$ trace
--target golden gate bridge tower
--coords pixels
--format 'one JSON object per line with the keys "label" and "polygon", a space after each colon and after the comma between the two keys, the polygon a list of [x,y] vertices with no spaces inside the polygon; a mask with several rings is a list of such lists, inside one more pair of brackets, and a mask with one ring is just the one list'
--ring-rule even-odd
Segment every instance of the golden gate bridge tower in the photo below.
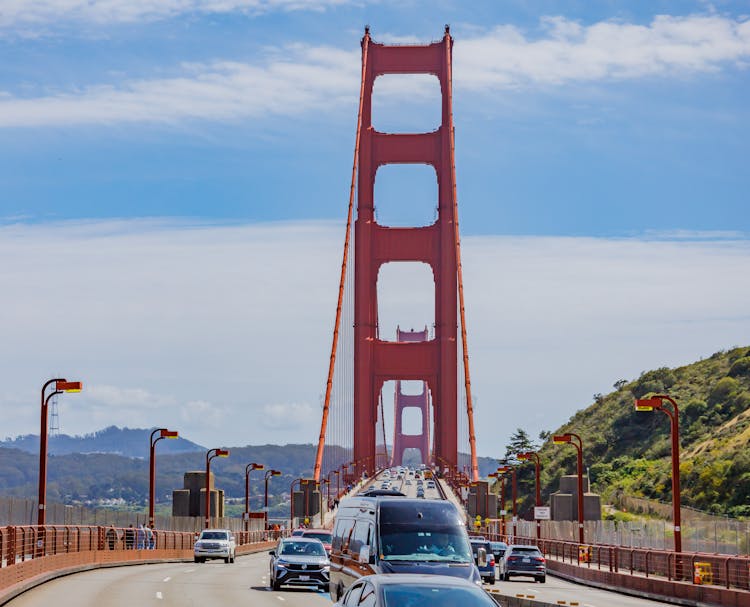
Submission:
{"label": "golden gate bridge tower", "polygon": [[[376,453],[378,439],[387,446],[381,392],[386,381],[397,382],[393,444],[395,461],[402,456],[405,438],[401,431],[401,415],[409,397],[400,394],[400,381],[423,381],[424,402],[432,401],[434,428],[429,433],[429,406],[418,405],[422,413],[422,431],[418,439],[422,457],[430,463],[457,471],[462,467],[470,478],[477,480],[478,474],[468,360],[457,209],[452,108],[452,39],[447,25],[442,40],[424,45],[387,45],[373,42],[367,27],[362,42],[362,73],[358,119],[347,224],[337,310],[314,476],[316,480],[336,469],[371,473],[381,466],[389,465],[386,454]],[[434,281],[435,326],[432,338],[399,331],[397,341],[386,341],[379,338],[377,284],[380,267],[390,262],[422,262],[431,268]],[[435,131],[422,133],[386,133],[377,131],[372,125],[372,96],[375,79],[386,74],[431,74],[439,80],[441,92],[441,124]],[[437,219],[431,225],[419,227],[388,227],[377,224],[374,209],[374,185],[379,167],[389,164],[427,164],[434,169],[438,183]]]}

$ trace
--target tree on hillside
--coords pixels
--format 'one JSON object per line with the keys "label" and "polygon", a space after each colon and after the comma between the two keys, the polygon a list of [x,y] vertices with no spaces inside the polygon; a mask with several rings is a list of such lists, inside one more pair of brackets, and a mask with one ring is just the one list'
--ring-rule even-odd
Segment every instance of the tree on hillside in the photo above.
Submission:
{"label": "tree on hillside", "polygon": [[518,427],[514,434],[510,436],[510,441],[506,447],[505,458],[515,457],[517,453],[528,451],[535,451],[538,449],[538,445],[533,442],[526,431]]}

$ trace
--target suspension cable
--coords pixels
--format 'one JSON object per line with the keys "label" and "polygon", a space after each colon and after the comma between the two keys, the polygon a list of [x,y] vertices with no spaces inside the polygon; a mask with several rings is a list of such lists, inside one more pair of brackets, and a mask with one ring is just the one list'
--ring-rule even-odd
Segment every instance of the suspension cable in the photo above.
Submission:
{"label": "suspension cable", "polygon": [[367,28],[362,41],[362,74],[355,144],[350,191],[344,247],[336,314],[331,351],[322,418],[313,476],[316,481],[320,480],[321,469],[330,402],[341,318],[347,267],[355,191],[359,155],[360,137],[365,88],[365,79],[367,63],[367,54],[370,37]]}

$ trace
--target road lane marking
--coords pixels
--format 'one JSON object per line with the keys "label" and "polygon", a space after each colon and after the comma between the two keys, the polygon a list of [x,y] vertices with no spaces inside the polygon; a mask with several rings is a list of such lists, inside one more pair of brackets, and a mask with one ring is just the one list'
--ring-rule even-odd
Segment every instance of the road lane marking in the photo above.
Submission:
{"label": "road lane marking", "polygon": [[163,598],[163,596],[161,592],[157,591],[156,594],[156,598],[160,600],[164,599]]}
{"label": "road lane marking", "polygon": [[171,577],[167,577],[163,579],[163,582],[169,582],[171,579]]}
{"label": "road lane marking", "polygon": [[195,571],[197,569],[192,568],[190,569],[185,570],[185,573],[191,573]]}
{"label": "road lane marking", "polygon": [[285,601],[285,598],[281,596],[277,596],[276,598],[282,601]]}

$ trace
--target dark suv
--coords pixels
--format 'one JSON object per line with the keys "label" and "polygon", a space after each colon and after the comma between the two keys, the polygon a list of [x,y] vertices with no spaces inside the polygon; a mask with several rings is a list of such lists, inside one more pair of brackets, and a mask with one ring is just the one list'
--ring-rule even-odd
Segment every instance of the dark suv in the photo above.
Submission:
{"label": "dark suv", "polygon": [[[470,538],[471,542],[471,546],[475,562],[483,581],[490,584],[495,584],[495,558],[489,541]],[[480,548],[484,549],[486,557],[483,565],[480,563],[478,551]]]}
{"label": "dark suv", "polygon": [[501,579],[507,581],[512,576],[530,576],[534,577],[536,581],[543,583],[546,581],[546,561],[538,547],[527,545],[511,545],[506,548],[505,553],[499,564],[499,571]]}
{"label": "dark suv", "polygon": [[327,557],[325,549],[321,541],[317,539],[301,537],[281,538],[275,550],[270,551],[271,558],[270,567],[270,583],[273,590],[278,590],[282,585],[305,586],[314,586],[328,592],[329,586],[330,562]]}

